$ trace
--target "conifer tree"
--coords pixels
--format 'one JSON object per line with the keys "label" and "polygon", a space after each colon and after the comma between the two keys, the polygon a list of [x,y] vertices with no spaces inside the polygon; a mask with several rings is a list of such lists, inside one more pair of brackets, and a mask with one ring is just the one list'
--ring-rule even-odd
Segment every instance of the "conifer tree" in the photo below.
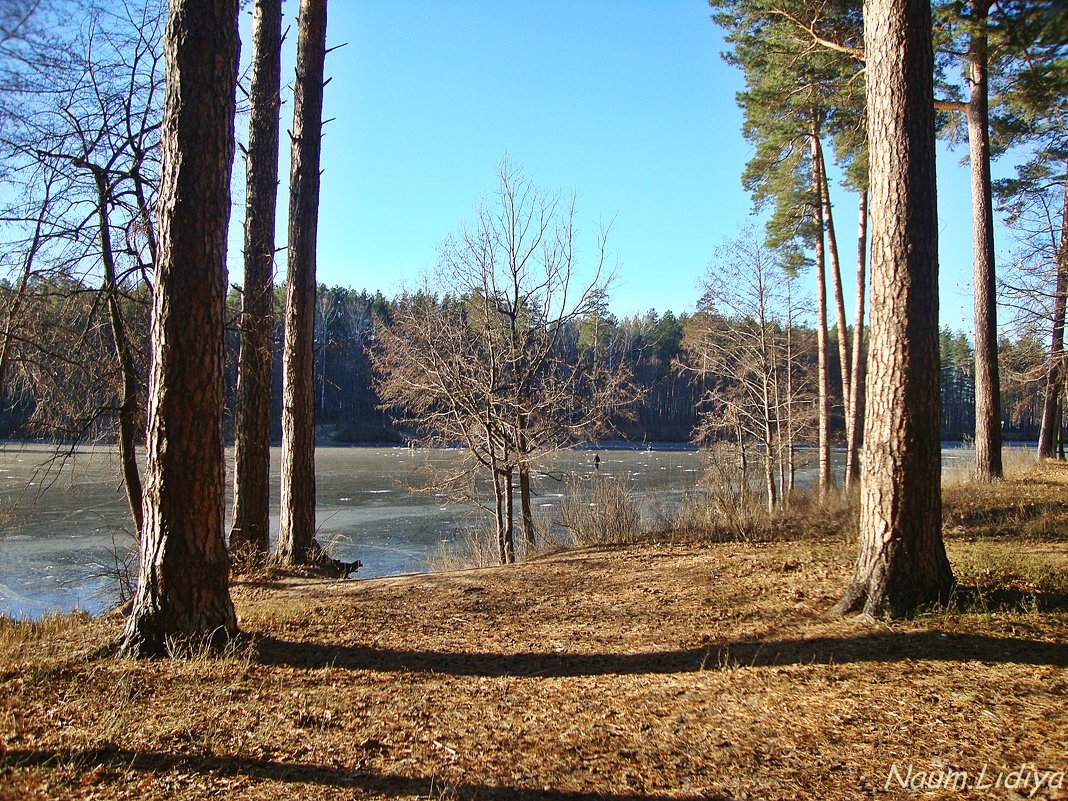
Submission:
{"label": "conifer tree", "polygon": [[[853,409],[851,355],[848,345],[838,247],[835,235],[823,143],[836,131],[863,128],[857,58],[860,29],[857,9],[850,2],[812,4],[804,1],[785,3],[762,0],[713,0],[714,19],[726,28],[732,49],[725,58],[745,71],[746,88],[737,98],[745,113],[744,134],[757,149],[742,178],[759,208],[770,203],[773,209],[768,225],[768,244],[788,252],[796,270],[805,262],[803,251],[812,247],[817,280],[817,347],[819,367],[819,485],[822,494],[830,487],[830,438],[831,396],[828,346],[826,278],[829,266],[833,287],[842,381],[843,410]],[[829,35],[848,44],[835,46],[804,19],[821,18],[823,27],[834,29]],[[848,143],[859,139],[841,136],[838,147],[850,158]]]}

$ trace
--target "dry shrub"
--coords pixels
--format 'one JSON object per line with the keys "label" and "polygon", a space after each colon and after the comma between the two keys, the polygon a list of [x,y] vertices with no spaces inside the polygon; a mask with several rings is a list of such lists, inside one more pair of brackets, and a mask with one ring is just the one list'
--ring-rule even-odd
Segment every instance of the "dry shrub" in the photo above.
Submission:
{"label": "dry shrub", "polygon": [[858,504],[856,492],[831,491],[821,500],[816,489],[793,492],[785,503],[780,502],[774,511],[768,511],[765,493],[756,490],[741,476],[733,449],[728,446],[709,450],[700,487],[686,496],[675,517],[667,521],[669,528],[676,533],[702,540],[716,542],[767,542],[836,536],[852,539],[857,529]]}
{"label": "dry shrub", "polygon": [[207,634],[190,637],[170,636],[165,639],[165,653],[168,658],[189,661],[213,662],[224,661],[249,667],[257,658],[256,640],[239,634],[237,637],[228,636],[221,628]]}
{"label": "dry shrub", "polygon": [[[494,521],[488,516],[471,524],[459,529],[455,539],[439,541],[435,549],[427,553],[426,559],[428,572],[444,572],[500,565],[499,547]],[[526,543],[517,507],[514,525],[514,542],[516,561],[521,561],[538,553],[544,553],[558,547],[561,543],[551,535],[551,522],[544,516],[535,511],[534,518],[535,543],[532,549]]]}
{"label": "dry shrub", "polygon": [[788,507],[780,509],[776,514],[780,521],[780,525],[790,533],[789,539],[829,537],[839,537],[849,542],[854,541],[859,529],[859,487],[854,487],[849,491],[832,489],[821,500],[815,487],[805,491],[796,492],[791,496]]}
{"label": "dry shrub", "polygon": [[132,601],[136,590],[139,567],[139,556],[137,540],[132,532],[118,526],[111,531],[111,544],[106,550],[107,556],[103,559],[90,559],[81,575],[85,581],[104,584],[104,588],[100,591],[99,596],[101,600],[112,603],[114,607],[122,607]]}
{"label": "dry shrub", "polygon": [[714,488],[702,487],[687,493],[673,520],[668,521],[671,531],[704,540],[717,542],[734,541],[761,541],[772,537],[772,520],[762,500],[754,493],[748,491],[733,497]]}
{"label": "dry shrub", "polygon": [[231,577],[252,581],[271,581],[279,575],[279,567],[276,561],[268,554],[261,553],[250,543],[243,543],[229,549]]}
{"label": "dry shrub", "polygon": [[497,565],[500,561],[497,537],[495,527],[491,524],[481,523],[459,529],[457,540],[439,540],[438,547],[427,555],[427,564],[429,572],[444,572]]}
{"label": "dry shrub", "polygon": [[[942,481],[944,486],[953,487],[965,484],[976,484],[974,452],[967,448],[962,448],[959,453],[949,451],[949,459],[943,462]],[[1036,448],[1013,445],[1003,447],[1002,454],[1003,471],[1005,478],[1009,480],[1034,477],[1036,470]]]}
{"label": "dry shrub", "polygon": [[559,510],[558,524],[571,544],[580,546],[634,543],[641,534],[641,505],[629,479],[622,477],[593,475],[590,479],[572,478],[568,480],[566,493]]}
{"label": "dry shrub", "polygon": [[1018,477],[1032,472],[1036,466],[1037,451],[1034,447],[1006,446],[1002,451],[1003,470],[1007,477]]}

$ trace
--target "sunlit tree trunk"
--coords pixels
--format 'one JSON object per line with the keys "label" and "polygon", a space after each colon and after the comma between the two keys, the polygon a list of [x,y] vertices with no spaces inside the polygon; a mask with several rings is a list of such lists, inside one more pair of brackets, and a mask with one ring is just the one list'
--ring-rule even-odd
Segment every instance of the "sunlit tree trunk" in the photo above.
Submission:
{"label": "sunlit tree trunk", "polygon": [[1056,280],[1054,303],[1052,337],[1038,448],[1038,460],[1057,458],[1060,427],[1060,411],[1064,394],[1064,338],[1066,311],[1066,300],[1068,296],[1068,178],[1066,178],[1064,206],[1062,212],[1062,231],[1061,240],[1057,253]]}
{"label": "sunlit tree trunk", "polygon": [[277,200],[282,20],[281,0],[256,0],[253,9],[252,32],[253,45],[250,102],[249,142],[247,155],[246,212],[244,235],[244,275],[236,414],[234,497],[230,549],[244,548],[261,558],[269,551],[270,428],[274,311],[274,264],[276,204]]}
{"label": "sunlit tree trunk", "polygon": [[505,494],[503,488],[501,471],[497,469],[497,459],[491,454],[491,467],[495,506],[495,530],[499,563],[503,565],[508,563],[508,556],[506,530],[506,523]]}
{"label": "sunlit tree trunk", "polygon": [[503,471],[505,516],[505,550],[506,560],[509,564],[515,562],[514,510],[514,478],[513,469],[510,465]]}
{"label": "sunlit tree trunk", "polygon": [[868,189],[861,189],[858,209],[858,236],[856,282],[856,308],[853,341],[851,393],[847,417],[847,440],[845,482],[848,489],[860,476],[859,448],[864,416],[864,353],[863,349],[864,335],[867,251]]}
{"label": "sunlit tree trunk", "polygon": [[1001,407],[998,359],[995,264],[988,100],[988,39],[986,30],[989,0],[972,3],[972,23],[968,59],[971,94],[967,112],[972,191],[975,307],[975,422],[976,478],[982,481],[999,480],[1003,474],[1001,446]]}
{"label": "sunlit tree trunk", "polygon": [[152,350],[148,393],[147,476],[144,501],[144,532],[140,547],[140,581],[123,637],[122,650],[129,655],[160,655],[175,641],[224,643],[238,632],[228,586],[228,557],[224,540],[225,480],[223,429],[223,334],[231,169],[233,160],[235,97],[239,45],[237,0],[171,0],[165,38],[167,85],[162,131],[162,170],[159,195],[159,234],[151,332]]}
{"label": "sunlit tree trunk", "polygon": [[315,538],[315,414],[313,354],[316,283],[316,253],[320,176],[320,161],[327,9],[326,0],[301,0],[298,23],[297,76],[294,93],[294,117],[292,131],[290,192],[283,363],[283,397],[279,559],[288,564],[304,564],[315,560],[320,554]]}
{"label": "sunlit tree trunk", "polygon": [[520,463],[519,472],[522,524],[525,543],[528,555],[536,548],[536,535],[531,502],[530,466],[526,461]]}
{"label": "sunlit tree trunk", "polygon": [[819,159],[819,168],[821,176],[821,191],[824,220],[827,236],[827,253],[829,260],[838,336],[837,340],[841,378],[841,391],[843,414],[847,415],[852,396],[850,354],[846,319],[844,294],[841,273],[841,267],[829,190],[829,182],[821,143],[817,139],[816,146]]}
{"label": "sunlit tree trunk", "polygon": [[816,324],[818,360],[818,485],[820,497],[825,497],[831,486],[830,419],[830,377],[828,359],[827,305],[826,280],[826,263],[822,190],[822,177],[820,167],[818,131],[814,129],[810,136],[813,170],[813,188],[816,198],[813,210],[816,220],[815,260],[817,287],[817,317]]}
{"label": "sunlit tree trunk", "polygon": [[786,485],[782,495],[787,504],[794,492],[796,476],[796,433],[797,429],[794,410],[795,401],[794,378],[794,347],[793,343],[794,319],[792,282],[787,284],[787,309],[785,338],[786,348],[786,397],[787,433],[786,453],[787,473]]}
{"label": "sunlit tree trunk", "polygon": [[954,581],[942,539],[940,476],[937,224],[934,135],[932,26],[929,0],[866,0],[864,12],[867,65],[867,104],[872,224],[871,314],[864,447],[865,468],[861,493],[860,548],[853,578],[835,610],[841,613],[864,612],[877,617],[907,615],[921,605],[946,598]]}

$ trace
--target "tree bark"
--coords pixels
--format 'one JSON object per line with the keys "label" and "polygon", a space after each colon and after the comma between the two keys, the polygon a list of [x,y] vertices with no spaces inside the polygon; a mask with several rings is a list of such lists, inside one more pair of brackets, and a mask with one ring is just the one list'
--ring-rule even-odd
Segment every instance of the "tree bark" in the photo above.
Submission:
{"label": "tree bark", "polygon": [[988,103],[988,39],[986,31],[989,1],[972,3],[973,28],[970,38],[968,63],[971,92],[967,112],[972,192],[975,307],[975,476],[980,481],[1000,480],[1002,476],[1000,385],[998,363],[996,288]]}
{"label": "tree bark", "polygon": [[1068,179],[1066,179],[1064,206],[1062,212],[1062,235],[1057,254],[1052,340],[1037,455],[1039,460],[1058,459],[1057,443],[1059,438],[1061,401],[1064,391],[1063,371],[1066,304],[1068,297]]}
{"label": "tree bark", "polygon": [[230,549],[243,548],[262,559],[269,551],[270,422],[272,379],[275,225],[277,196],[282,25],[281,0],[256,0],[253,11],[252,32],[253,44],[245,223],[244,234],[244,279],[242,299],[241,336],[237,387],[234,497]]}
{"label": "tree bark", "polygon": [[513,469],[510,465],[503,473],[505,498],[505,539],[506,561],[510,564],[515,562],[514,511],[514,492]]}
{"label": "tree bark", "polygon": [[838,334],[837,341],[840,364],[843,415],[848,414],[852,394],[851,381],[852,374],[840,260],[829,192],[829,184],[821,141],[817,140],[816,147],[818,152],[823,212],[827,238],[827,252],[829,260]]}
{"label": "tree bark", "polygon": [[787,478],[782,495],[784,502],[789,503],[794,491],[796,475],[795,450],[796,442],[796,430],[794,418],[794,406],[795,398],[793,377],[795,366],[795,361],[793,343],[793,329],[794,315],[792,297],[792,282],[787,283],[787,308],[785,337],[786,351],[785,363],[786,367],[786,393],[787,437],[785,458],[787,466]]}
{"label": "tree bark", "polygon": [[818,370],[818,485],[820,499],[825,498],[831,486],[830,421],[830,379],[828,357],[826,266],[821,168],[820,168],[818,131],[814,128],[810,135],[813,177],[813,188],[816,198],[813,211],[816,218],[815,260],[817,287],[817,319],[816,323]]}
{"label": "tree bark", "polygon": [[864,412],[864,363],[863,352],[866,279],[866,265],[868,210],[868,189],[861,189],[858,210],[858,236],[856,286],[856,306],[853,342],[851,393],[847,419],[847,446],[845,479],[847,489],[860,478],[859,440],[862,429]]}
{"label": "tree bark", "polygon": [[162,170],[159,198],[159,251],[151,328],[152,350],[148,395],[147,476],[144,505],[145,528],[140,547],[140,581],[123,637],[122,652],[137,656],[166,654],[175,641],[223,643],[238,632],[228,588],[228,557],[224,540],[225,478],[223,431],[223,334],[231,170],[234,150],[233,128],[239,44],[237,0],[171,0],[165,38],[167,85],[162,131]]}
{"label": "tree bark", "polygon": [[503,565],[508,563],[508,556],[505,526],[505,496],[502,484],[502,473],[497,468],[494,460],[492,475],[495,504],[495,530],[499,563]]}
{"label": "tree bark", "polygon": [[315,540],[315,415],[313,349],[316,284],[316,251],[319,197],[322,114],[327,13],[327,0],[301,0],[298,23],[297,74],[294,96],[290,190],[283,369],[283,392],[280,530],[278,552],[281,562],[302,565],[316,559],[320,550]]}
{"label": "tree bark", "polygon": [[907,615],[921,605],[945,599],[954,583],[941,534],[937,226],[930,0],[866,0],[864,10],[867,63],[867,105],[872,223],[872,291],[864,453],[865,465],[861,494],[860,547],[854,575],[835,612],[862,612],[878,617]]}
{"label": "tree bark", "polygon": [[536,547],[536,535],[531,504],[531,488],[529,464],[524,461],[520,464],[519,471],[522,522],[526,551],[529,555]]}

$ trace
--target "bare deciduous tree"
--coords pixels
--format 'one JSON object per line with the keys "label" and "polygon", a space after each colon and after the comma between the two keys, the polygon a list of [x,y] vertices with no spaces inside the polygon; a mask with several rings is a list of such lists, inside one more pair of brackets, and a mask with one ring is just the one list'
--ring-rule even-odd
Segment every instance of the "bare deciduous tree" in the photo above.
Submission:
{"label": "bare deciduous tree", "polygon": [[703,283],[704,293],[697,313],[687,329],[681,366],[705,380],[715,381],[703,400],[702,422],[695,435],[699,442],[711,441],[724,434],[738,441],[740,463],[749,463],[745,451],[748,441],[756,442],[764,468],[764,488],[769,511],[788,499],[793,487],[795,446],[800,436],[815,423],[808,355],[794,326],[799,305],[793,293],[794,278],[785,270],[776,255],[757,241],[754,232],[748,229],[723,245],[713,258]]}
{"label": "bare deciduous tree", "polygon": [[579,281],[574,203],[543,192],[506,161],[500,164],[496,202],[480,204],[475,224],[444,244],[435,283],[446,291],[446,298],[417,295],[379,326],[377,349],[373,357],[378,376],[376,386],[384,403],[397,411],[419,441],[429,445],[463,445],[473,463],[439,478],[439,485],[457,491],[468,484],[473,467],[488,471],[493,491],[493,511],[501,562],[515,560],[514,487],[518,478],[524,538],[528,546],[534,543],[531,476],[534,464],[548,451],[603,434],[636,394],[627,369],[611,358],[605,345],[572,354],[565,353],[566,332],[591,312],[603,295],[606,233],[599,235],[590,280]]}
{"label": "bare deciduous tree", "polygon": [[[22,99],[6,105],[0,145],[5,152],[7,184],[18,199],[5,213],[18,269],[0,345],[0,388],[4,387],[10,365],[17,365],[16,386],[35,403],[32,423],[41,431],[75,442],[103,433],[117,437],[121,473],[137,535],[142,529],[141,486],[136,448],[143,426],[142,393],[147,290],[156,253],[151,208],[157,190],[162,72],[160,41],[163,18],[158,4],[151,1],[89,10],[81,26],[59,45],[62,56],[24,56],[22,76],[7,93]],[[48,67],[53,69],[47,84],[39,73]],[[106,338],[111,346],[104,352],[95,346]],[[42,315],[61,324],[44,326]]]}

